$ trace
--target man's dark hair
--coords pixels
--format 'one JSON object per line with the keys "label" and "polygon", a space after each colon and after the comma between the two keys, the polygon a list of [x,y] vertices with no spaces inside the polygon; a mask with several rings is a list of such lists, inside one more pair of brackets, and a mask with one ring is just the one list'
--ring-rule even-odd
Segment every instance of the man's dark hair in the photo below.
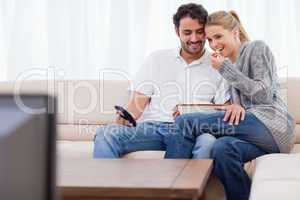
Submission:
{"label": "man's dark hair", "polygon": [[181,18],[189,17],[193,19],[198,19],[199,23],[203,24],[206,22],[208,14],[207,10],[200,4],[190,3],[188,4],[184,4],[179,7],[177,11],[174,15],[173,18],[173,22],[176,28],[179,28]]}

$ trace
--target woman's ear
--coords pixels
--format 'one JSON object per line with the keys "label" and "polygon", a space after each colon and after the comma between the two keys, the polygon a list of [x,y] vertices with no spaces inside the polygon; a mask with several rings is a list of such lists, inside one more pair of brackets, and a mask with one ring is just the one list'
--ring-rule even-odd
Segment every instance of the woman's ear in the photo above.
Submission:
{"label": "woman's ear", "polygon": [[235,27],[232,31],[233,31],[233,34],[235,39],[239,39],[240,34],[240,30],[239,27]]}

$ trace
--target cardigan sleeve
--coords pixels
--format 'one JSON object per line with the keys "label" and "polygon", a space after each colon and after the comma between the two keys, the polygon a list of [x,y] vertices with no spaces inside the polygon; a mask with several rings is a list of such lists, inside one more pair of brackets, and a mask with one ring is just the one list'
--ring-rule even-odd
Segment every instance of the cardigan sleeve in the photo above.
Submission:
{"label": "cardigan sleeve", "polygon": [[260,41],[256,41],[253,45],[250,50],[246,52],[247,59],[244,60],[245,63],[238,63],[244,66],[245,64],[248,65],[248,76],[244,74],[239,70],[237,66],[227,59],[222,63],[219,73],[227,80],[230,85],[238,90],[242,94],[246,96],[255,104],[270,104],[273,99],[273,91],[272,87],[273,83],[273,73],[276,73],[273,54],[265,43]]}

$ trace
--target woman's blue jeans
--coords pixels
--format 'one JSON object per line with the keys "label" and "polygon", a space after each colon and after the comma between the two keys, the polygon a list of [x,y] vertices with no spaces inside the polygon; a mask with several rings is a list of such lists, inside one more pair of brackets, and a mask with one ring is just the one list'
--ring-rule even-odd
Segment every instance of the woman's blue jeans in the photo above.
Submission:
{"label": "woman's blue jeans", "polygon": [[242,121],[237,125],[229,125],[228,122],[224,122],[223,120],[225,113],[223,110],[210,113],[192,113],[178,116],[175,122],[179,127],[184,138],[192,142],[195,141],[198,136],[208,133],[214,135],[217,139],[212,148],[212,158],[214,162],[213,174],[217,176],[223,184],[225,189],[226,195],[228,200],[241,200],[249,198],[251,183],[250,179],[244,169],[244,163],[252,160],[264,154],[279,152],[277,145],[266,126],[251,113],[247,111],[244,121]]}

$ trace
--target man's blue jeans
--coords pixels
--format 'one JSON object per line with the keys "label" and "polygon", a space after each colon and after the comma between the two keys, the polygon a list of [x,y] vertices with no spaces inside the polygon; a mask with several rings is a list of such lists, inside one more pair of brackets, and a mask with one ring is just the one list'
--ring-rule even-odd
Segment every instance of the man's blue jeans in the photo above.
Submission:
{"label": "man's blue jeans", "polygon": [[192,142],[183,138],[179,131],[178,127],[174,123],[162,122],[143,122],[145,123],[140,123],[135,127],[130,127],[114,124],[98,127],[94,142],[94,150],[93,154],[94,158],[118,158],[130,152],[146,150],[162,150],[166,151],[165,158],[188,158],[192,157],[197,159],[204,158],[209,158],[211,153],[211,149],[216,138],[211,135],[207,134],[197,138],[197,142]]}
{"label": "man's blue jeans", "polygon": [[250,112],[246,112],[245,120],[240,122],[239,125],[229,125],[228,122],[224,122],[223,119],[225,114],[224,111],[217,111],[212,113],[195,113],[178,116],[175,122],[181,130],[180,131],[187,140],[194,141],[200,135],[209,133],[217,137],[217,139],[212,148],[212,159],[214,159],[214,164],[213,173],[220,179],[224,186],[226,194],[228,200],[241,200],[249,198],[251,183],[250,179],[244,169],[244,163],[252,160],[264,154],[279,152],[278,148],[272,136],[266,126],[251,113]]}

